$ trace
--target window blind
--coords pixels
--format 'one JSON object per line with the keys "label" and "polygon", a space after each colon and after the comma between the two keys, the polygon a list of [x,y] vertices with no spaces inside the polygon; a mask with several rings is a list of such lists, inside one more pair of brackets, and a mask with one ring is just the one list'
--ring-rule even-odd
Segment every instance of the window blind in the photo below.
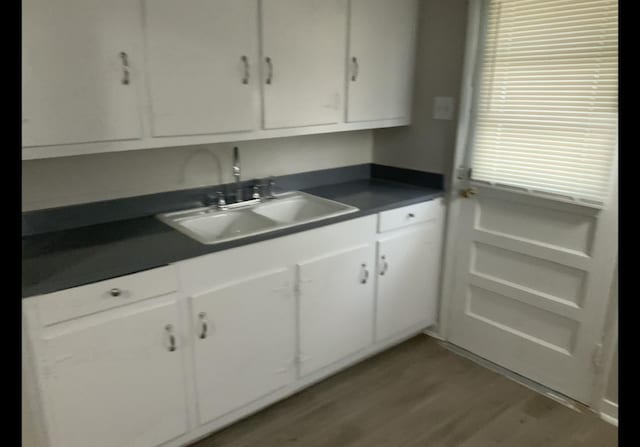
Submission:
{"label": "window blind", "polygon": [[610,173],[617,145],[618,55],[618,17],[616,0],[488,0],[484,43],[480,55],[481,68],[475,105],[472,139],[472,179],[499,185],[516,186],[530,191],[557,194],[575,199],[602,203],[608,190]]}

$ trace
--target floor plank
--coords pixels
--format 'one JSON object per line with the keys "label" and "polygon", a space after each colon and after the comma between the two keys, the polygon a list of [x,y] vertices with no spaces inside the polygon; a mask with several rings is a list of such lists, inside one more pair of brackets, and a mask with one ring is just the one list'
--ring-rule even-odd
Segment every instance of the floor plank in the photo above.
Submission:
{"label": "floor plank", "polygon": [[196,443],[190,447],[277,447],[288,446],[311,447],[547,447],[614,447],[618,445],[617,428],[603,421],[591,412],[579,413],[444,348],[434,339],[420,335],[336,375]]}

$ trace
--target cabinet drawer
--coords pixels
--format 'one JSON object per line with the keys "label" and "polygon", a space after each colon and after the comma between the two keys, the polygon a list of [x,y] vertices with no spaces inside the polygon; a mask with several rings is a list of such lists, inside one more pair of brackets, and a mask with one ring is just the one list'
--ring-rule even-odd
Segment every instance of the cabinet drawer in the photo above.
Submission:
{"label": "cabinet drawer", "polygon": [[89,314],[105,310],[176,291],[178,287],[177,274],[174,266],[166,266],[155,269],[81,286],[42,296],[36,297],[36,304],[41,322],[45,326]]}
{"label": "cabinet drawer", "polygon": [[443,203],[442,198],[437,198],[429,201],[403,207],[387,211],[381,212],[379,216],[378,229],[379,233],[403,227],[417,223],[440,219],[443,211]]}

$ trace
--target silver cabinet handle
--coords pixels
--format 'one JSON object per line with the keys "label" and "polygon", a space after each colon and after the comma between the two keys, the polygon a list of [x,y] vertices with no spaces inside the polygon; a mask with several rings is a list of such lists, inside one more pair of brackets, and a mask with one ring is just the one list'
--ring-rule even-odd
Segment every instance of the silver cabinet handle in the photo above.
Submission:
{"label": "silver cabinet handle", "polygon": [[205,312],[201,312],[199,313],[199,317],[201,324],[201,330],[199,336],[200,339],[205,339],[207,338],[208,328],[208,323],[206,318],[207,314]]}
{"label": "silver cabinet handle", "polygon": [[382,263],[382,267],[379,274],[382,276],[387,272],[388,268],[388,263],[386,260],[386,256],[382,254],[381,259]]}
{"label": "silver cabinet handle", "polygon": [[121,295],[122,293],[121,289],[117,288],[114,288],[109,291],[111,292],[109,292],[112,297],[117,297]]}
{"label": "silver cabinet handle", "polygon": [[359,66],[358,61],[356,57],[352,57],[353,69],[353,73],[351,79],[352,81],[356,81],[359,71]]}
{"label": "silver cabinet handle", "polygon": [[360,266],[362,266],[363,272],[363,276],[360,282],[363,284],[367,283],[367,281],[369,277],[369,272],[366,268],[366,264],[364,263]]}
{"label": "silver cabinet handle", "polygon": [[241,59],[244,65],[244,75],[242,81],[243,84],[248,84],[250,76],[250,72],[249,71],[250,69],[248,60],[247,56],[242,55]]}
{"label": "silver cabinet handle", "polygon": [[169,346],[168,350],[171,352],[176,351],[177,347],[176,346],[176,337],[175,337],[173,325],[169,324],[165,326],[165,329],[169,336]]}
{"label": "silver cabinet handle", "polygon": [[129,85],[130,83],[130,74],[128,56],[126,52],[121,52],[120,55],[121,61],[122,59],[123,73],[122,84],[125,85]]}
{"label": "silver cabinet handle", "polygon": [[266,82],[266,84],[270,84],[272,83],[273,75],[273,65],[272,61],[270,57],[266,57],[266,59],[265,60],[267,65],[268,71]]}

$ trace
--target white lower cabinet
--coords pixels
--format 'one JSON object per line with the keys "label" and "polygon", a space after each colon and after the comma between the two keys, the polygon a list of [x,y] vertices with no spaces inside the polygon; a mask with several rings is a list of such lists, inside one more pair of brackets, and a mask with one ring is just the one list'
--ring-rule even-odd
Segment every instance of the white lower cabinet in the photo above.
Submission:
{"label": "white lower cabinet", "polygon": [[304,376],[373,344],[374,280],[373,276],[374,258],[374,245],[361,245],[341,252],[322,256],[298,264],[299,298],[299,333],[300,355],[300,375]]}
{"label": "white lower cabinet", "polygon": [[147,447],[156,446],[184,434],[187,430],[187,418],[184,365],[182,355],[183,343],[176,298],[156,298],[150,303],[141,303],[77,319],[48,328],[43,334],[41,359],[44,370],[43,379],[44,399],[50,404],[49,425],[51,445],[58,447],[122,447],[126,446]]}
{"label": "white lower cabinet", "polygon": [[191,298],[192,317],[195,329],[193,336],[199,424],[203,424],[251,402],[295,381],[295,300],[290,269],[283,268],[257,274],[212,289]]}
{"label": "white lower cabinet", "polygon": [[439,221],[429,223],[419,224],[383,237],[377,242],[377,290],[376,341],[382,341],[421,323],[425,327],[434,323],[436,319],[440,266],[440,242],[441,238]]}
{"label": "white lower cabinet", "polygon": [[264,407],[329,374],[370,355],[434,323],[436,314],[442,226],[442,203],[417,204],[194,258],[148,271],[23,300],[28,356],[22,358],[35,374],[27,385],[36,391],[32,402],[39,420],[44,423],[48,444],[39,447],[178,447]]}

